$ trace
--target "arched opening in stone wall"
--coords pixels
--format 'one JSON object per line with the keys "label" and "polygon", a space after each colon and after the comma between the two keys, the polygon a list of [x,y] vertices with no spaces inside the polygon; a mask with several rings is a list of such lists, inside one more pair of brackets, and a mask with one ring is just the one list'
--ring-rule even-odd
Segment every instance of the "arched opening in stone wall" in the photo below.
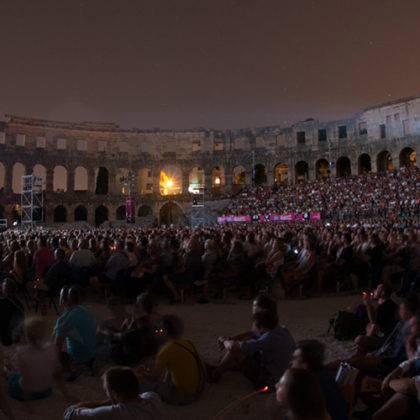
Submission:
{"label": "arched opening in stone wall", "polygon": [[65,207],[61,205],[55,207],[54,212],[53,221],[57,223],[63,223],[67,221],[67,211]]}
{"label": "arched opening in stone wall", "polygon": [[328,179],[330,175],[330,173],[329,162],[325,159],[319,159],[316,163],[316,178],[317,180]]}
{"label": "arched opening in stone wall", "polygon": [[295,168],[295,181],[298,182],[304,182],[309,179],[309,167],[307,162],[305,161],[300,161],[296,163]]}
{"label": "arched opening in stone wall", "polygon": [[199,167],[195,167],[190,171],[189,175],[189,179],[188,184],[189,182],[188,190],[190,193],[200,188],[204,188],[205,186],[205,173],[203,169]]}
{"label": "arched opening in stone wall", "polygon": [[371,167],[371,159],[369,155],[367,154],[362,154],[359,156],[358,163],[358,174],[367,174],[371,173],[372,168]]}
{"label": "arched opening in stone wall", "polygon": [[346,177],[351,175],[351,162],[349,158],[344,156],[343,156],[338,159],[337,158],[336,167],[336,176],[339,177]]}
{"label": "arched opening in stone wall", "polygon": [[147,168],[143,168],[138,171],[137,178],[137,191],[139,195],[152,194],[153,192],[153,173],[151,169]]}
{"label": "arched opening in stone wall", "polygon": [[64,166],[59,165],[54,168],[53,175],[53,191],[56,192],[66,192],[67,190],[67,170]]}
{"label": "arched opening in stone wall", "polygon": [[170,225],[172,224],[177,225],[181,223],[184,215],[182,209],[176,204],[172,202],[169,202],[162,206],[160,210],[160,224],[163,225]]}
{"label": "arched opening in stone wall", "polygon": [[399,159],[400,161],[400,168],[405,167],[411,168],[416,167],[417,167],[416,157],[416,153],[412,148],[408,147],[403,149],[400,153]]}
{"label": "arched opening in stone wall", "polygon": [[45,190],[46,190],[46,177],[47,173],[46,169],[43,165],[39,164],[36,164],[33,168],[33,175],[36,177],[41,177],[42,179],[42,189]]}
{"label": "arched opening in stone wall", "polygon": [[182,194],[182,172],[180,168],[174,165],[167,165],[160,171],[160,194],[164,196],[169,195]]}
{"label": "arched opening in stone wall", "polygon": [[244,167],[240,165],[235,167],[234,167],[232,171],[232,184],[235,185],[244,185],[246,182],[246,171]]}
{"label": "arched opening in stone wall", "polygon": [[246,182],[246,171],[244,167],[240,165],[235,167],[234,167],[232,171],[232,193],[237,193],[242,187]]}
{"label": "arched opening in stone wall", "polygon": [[211,174],[211,178],[212,192],[215,196],[221,194],[225,185],[225,171],[223,167],[217,166],[212,169]]}
{"label": "arched opening in stone wall", "polygon": [[125,168],[118,168],[116,174],[116,178],[115,183],[118,194],[127,195],[129,195],[129,187],[130,189],[129,182],[130,182],[128,178],[129,174],[129,169]]}
{"label": "arched opening in stone wall", "polygon": [[86,168],[79,166],[75,168],[74,179],[74,191],[88,191],[88,172]]}
{"label": "arched opening in stone wall", "polygon": [[263,185],[267,183],[267,171],[264,165],[260,164],[256,164],[258,165],[255,165],[253,174],[254,180],[255,185]]}
{"label": "arched opening in stone wall", "polygon": [[0,219],[6,218],[5,217],[5,213],[4,208],[0,203]]}
{"label": "arched opening in stone wall", "polygon": [[96,226],[100,226],[103,223],[108,220],[108,210],[105,206],[101,205],[95,209],[95,224]]}
{"label": "arched opening in stone wall", "polygon": [[74,220],[77,221],[87,221],[87,210],[85,206],[79,205],[79,206],[75,208],[74,215]]}
{"label": "arched opening in stone wall", "polygon": [[13,193],[18,194],[20,194],[22,190],[22,176],[24,176],[26,172],[25,167],[23,164],[18,162],[13,165],[12,180],[12,189]]}
{"label": "arched opening in stone wall", "polygon": [[116,211],[116,220],[125,220],[126,218],[126,206],[124,205],[120,206],[119,206]]}
{"label": "arched opening in stone wall", "polygon": [[6,173],[4,164],[1,161],[0,163],[0,190],[1,190],[5,188],[5,175]]}
{"label": "arched opening in stone wall", "polygon": [[377,159],[377,172],[384,172],[388,170],[393,170],[393,166],[392,157],[390,153],[389,152],[385,150],[378,154]]}
{"label": "arched opening in stone wall", "polygon": [[103,167],[99,167],[96,174],[96,179],[95,194],[99,195],[103,195],[108,194],[109,188],[109,173],[107,169]]}
{"label": "arched opening in stone wall", "polygon": [[137,215],[139,217],[146,217],[152,215],[152,209],[147,205],[143,205],[139,207]]}
{"label": "arched opening in stone wall", "polygon": [[286,164],[279,162],[274,168],[274,178],[275,182],[280,184],[284,183],[288,181],[288,168]]}
{"label": "arched opening in stone wall", "polygon": [[45,208],[36,207],[33,209],[32,220],[36,222],[45,222]]}

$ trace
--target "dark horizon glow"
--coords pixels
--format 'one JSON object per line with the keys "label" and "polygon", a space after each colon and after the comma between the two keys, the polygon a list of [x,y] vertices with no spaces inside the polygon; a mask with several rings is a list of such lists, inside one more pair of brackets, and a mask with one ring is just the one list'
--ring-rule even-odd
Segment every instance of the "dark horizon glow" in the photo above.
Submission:
{"label": "dark horizon glow", "polygon": [[420,2],[409,0],[354,0],[350,1],[328,0],[199,0],[174,0],[70,1],[38,0],[34,2],[19,0],[1,0],[0,5],[0,32],[1,54],[0,77],[0,118],[7,114],[64,121],[90,121],[115,122],[123,128],[160,129],[177,129],[201,127],[218,129],[256,127],[271,125],[287,126],[310,117],[324,121],[350,117],[365,108],[419,93],[420,55],[416,52],[420,41]]}

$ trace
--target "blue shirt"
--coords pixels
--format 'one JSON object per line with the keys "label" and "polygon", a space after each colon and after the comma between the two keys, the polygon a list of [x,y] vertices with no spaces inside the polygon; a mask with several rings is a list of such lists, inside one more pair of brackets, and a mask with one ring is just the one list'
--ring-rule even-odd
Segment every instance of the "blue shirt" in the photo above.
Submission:
{"label": "blue shirt", "polygon": [[66,339],[67,347],[67,351],[72,361],[76,363],[83,363],[87,362],[93,358],[95,354],[95,342],[96,328],[91,314],[85,307],[78,305],[74,305],[65,309],[62,315],[57,319],[56,328],[56,337]]}
{"label": "blue shirt", "polygon": [[285,371],[290,365],[293,353],[296,347],[294,339],[286,327],[278,325],[273,330],[269,331],[254,339],[243,341],[239,343],[240,348],[243,353],[251,355],[258,352],[261,360],[261,366],[265,368],[270,374],[276,383]]}

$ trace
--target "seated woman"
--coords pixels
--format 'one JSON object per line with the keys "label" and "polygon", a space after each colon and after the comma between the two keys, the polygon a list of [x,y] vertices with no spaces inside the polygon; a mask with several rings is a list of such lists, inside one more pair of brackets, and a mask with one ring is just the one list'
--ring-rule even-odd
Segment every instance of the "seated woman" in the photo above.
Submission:
{"label": "seated woman", "polygon": [[47,341],[48,330],[45,320],[41,318],[34,317],[24,320],[24,333],[27,344],[18,349],[12,361],[7,366],[8,370],[12,367],[17,370],[10,372],[8,379],[7,391],[10,396],[18,400],[29,400],[45,398],[52,393],[52,388],[53,380],[55,380],[63,396],[67,396],[65,387],[61,377],[61,368],[56,348],[52,342]]}
{"label": "seated woman", "polygon": [[[294,266],[288,271],[282,274],[283,284],[286,294],[290,295],[294,294],[295,289],[304,283],[302,282],[309,277],[312,269],[315,267],[316,253],[313,249],[309,236],[306,233],[303,237],[303,246],[301,251],[299,252],[297,260]],[[310,288],[314,285],[309,285]]]}
{"label": "seated woman", "polygon": [[306,369],[293,368],[289,368],[284,374],[276,386],[276,399],[279,404],[288,409],[286,418],[292,420],[332,420],[327,411],[326,406],[325,399],[323,395],[322,390],[316,378],[313,373]]}

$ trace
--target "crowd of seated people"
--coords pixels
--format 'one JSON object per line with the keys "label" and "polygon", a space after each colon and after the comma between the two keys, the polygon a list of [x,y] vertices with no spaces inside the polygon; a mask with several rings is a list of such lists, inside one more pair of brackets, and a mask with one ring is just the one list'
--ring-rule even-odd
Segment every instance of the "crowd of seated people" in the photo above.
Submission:
{"label": "crowd of seated people", "polygon": [[[371,287],[374,295],[365,295],[363,302],[369,323],[366,332],[356,338],[357,354],[347,360],[364,374],[372,375],[383,381],[380,405],[371,405],[368,415],[375,419],[396,418],[419,409],[414,397],[420,390],[419,369],[420,336],[417,293],[420,287],[420,219],[418,213],[418,169],[402,169],[398,171],[328,181],[245,191],[230,205],[230,214],[258,214],[314,211],[338,216],[327,220],[241,223],[194,228],[119,228],[113,229],[6,231],[0,235],[0,276],[3,285],[0,306],[1,345],[7,347],[26,337],[27,346],[16,353],[16,360],[3,359],[8,375],[8,394],[17,399],[47,398],[55,381],[64,397],[69,394],[61,378],[73,382],[84,369],[95,376],[95,360],[101,357],[109,364],[135,365],[154,354],[154,363],[138,367],[136,372],[125,368],[113,368],[104,375],[104,388],[110,399],[104,402],[86,402],[70,407],[65,414],[65,419],[88,418],[127,418],[139,408],[152,411],[151,418],[163,418],[161,401],[174,404],[188,404],[198,400],[207,382],[219,382],[227,370],[240,368],[258,389],[264,382],[273,391],[277,383],[277,400],[288,409],[288,419],[310,419],[313,412],[320,418],[343,418],[341,396],[331,401],[330,392],[338,392],[325,370],[336,371],[338,362],[324,366],[323,346],[314,341],[295,343],[287,328],[278,324],[277,311],[271,300],[255,300],[252,331],[233,337],[219,337],[218,343],[225,353],[218,367],[207,365],[191,340],[183,338],[183,321],[174,315],[160,315],[155,308],[152,296],[158,294],[169,296],[171,303],[181,303],[184,289],[198,290],[200,304],[221,298],[227,286],[241,298],[250,299],[261,291],[270,294],[279,286],[288,297],[298,294],[317,295],[326,291],[347,288],[354,292]],[[31,299],[40,300],[39,290],[46,290],[49,297],[57,297],[63,311],[55,323],[53,348],[45,337],[45,327],[40,320],[27,318],[21,327]],[[81,303],[80,290],[100,296],[113,313],[113,317],[98,327],[92,315]],[[48,375],[39,380],[36,369],[28,369],[28,361],[48,359]],[[300,405],[295,393],[307,383],[306,402]],[[124,302],[136,302],[133,313],[125,313]],[[393,290],[403,299],[398,305],[394,301]],[[169,372],[169,380],[162,382],[162,373]],[[131,389],[124,387],[125,381],[132,384]]]}
{"label": "crowd of seated people", "polygon": [[321,213],[324,219],[348,219],[355,218],[388,217],[395,215],[415,215],[419,213],[420,206],[419,202],[420,172],[417,168],[402,168],[398,170],[371,174],[357,175],[340,178],[309,181],[292,185],[275,183],[273,187],[264,187],[246,188],[237,194],[225,210],[225,215],[256,215],[302,213]]}
{"label": "crowd of seated people", "polygon": [[134,297],[144,291],[155,293],[168,293],[174,303],[181,301],[181,290],[197,287],[201,292],[200,303],[207,303],[211,297],[220,297],[226,284],[236,286],[240,296],[248,299],[260,288],[270,287],[279,281],[287,296],[300,292],[315,295],[327,290],[349,288],[356,293],[361,285],[398,284],[399,294],[405,295],[419,287],[420,253],[420,218],[407,216],[394,219],[353,219],[349,221],[306,221],[241,223],[195,228],[181,227],[169,229],[155,228],[133,229],[103,229],[58,231],[16,232],[4,232],[0,237],[0,277],[11,277],[19,290],[33,295],[34,289],[49,291],[54,296],[66,284],[104,288],[114,295]]}

